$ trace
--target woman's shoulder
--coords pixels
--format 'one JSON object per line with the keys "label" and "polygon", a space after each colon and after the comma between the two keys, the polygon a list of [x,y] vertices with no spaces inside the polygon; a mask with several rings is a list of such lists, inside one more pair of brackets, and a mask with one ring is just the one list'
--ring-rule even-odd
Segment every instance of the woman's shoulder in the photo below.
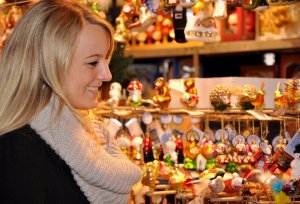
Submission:
{"label": "woman's shoulder", "polygon": [[0,149],[5,148],[6,145],[9,149],[13,150],[16,145],[18,148],[30,146],[38,144],[42,142],[40,136],[28,125],[26,125],[22,127],[12,131],[0,136]]}
{"label": "woman's shoulder", "polygon": [[40,155],[38,156],[42,156],[40,154],[44,149],[41,144],[43,144],[43,142],[39,135],[28,125],[26,125],[22,127],[12,131],[0,136],[0,153],[1,153],[0,157],[2,156],[9,155],[10,157],[17,156],[20,158],[32,156],[34,157]]}

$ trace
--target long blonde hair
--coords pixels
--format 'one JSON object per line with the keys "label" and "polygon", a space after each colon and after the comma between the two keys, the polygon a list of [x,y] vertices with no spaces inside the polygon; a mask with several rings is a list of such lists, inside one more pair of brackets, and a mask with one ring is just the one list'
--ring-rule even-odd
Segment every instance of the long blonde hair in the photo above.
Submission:
{"label": "long blonde hair", "polygon": [[71,63],[75,50],[80,32],[86,24],[95,24],[104,27],[110,37],[110,47],[108,57],[110,58],[114,48],[113,35],[113,29],[109,23],[95,12],[84,6],[70,1],[58,0],[41,0],[33,5],[24,15],[19,22],[3,48],[0,59],[0,135],[21,127],[28,123],[49,101],[52,95],[59,98],[62,105],[68,105],[79,120],[83,123],[83,117],[70,104],[64,94],[61,87],[61,80],[66,73]]}

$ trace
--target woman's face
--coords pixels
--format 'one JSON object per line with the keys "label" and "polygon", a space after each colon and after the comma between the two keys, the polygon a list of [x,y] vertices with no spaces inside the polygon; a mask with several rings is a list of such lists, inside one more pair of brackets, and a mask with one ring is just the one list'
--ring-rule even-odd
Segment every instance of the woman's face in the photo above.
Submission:
{"label": "woman's face", "polygon": [[98,103],[98,90],[101,86],[103,81],[110,81],[112,77],[107,63],[107,55],[109,47],[109,37],[107,31],[102,27],[98,25],[89,24],[84,27],[79,37],[79,39],[74,56],[71,63],[71,67],[69,67],[66,77],[62,81],[62,87],[65,94],[67,98],[71,104],[75,109],[88,109],[95,108]]}

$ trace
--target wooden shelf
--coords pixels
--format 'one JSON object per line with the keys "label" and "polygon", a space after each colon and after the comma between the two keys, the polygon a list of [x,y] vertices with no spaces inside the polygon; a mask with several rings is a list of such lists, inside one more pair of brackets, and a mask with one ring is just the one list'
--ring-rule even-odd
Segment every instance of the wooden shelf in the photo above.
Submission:
{"label": "wooden shelf", "polygon": [[190,42],[181,44],[177,43],[163,44],[155,45],[133,46],[127,47],[124,54],[133,56],[135,59],[148,58],[170,57],[179,56],[187,56],[204,55],[225,54],[229,54],[246,52],[269,51],[273,51],[296,50],[300,50],[300,38],[294,38],[296,39],[278,40],[261,41],[255,40],[236,41],[230,42],[220,42],[209,44],[205,44],[201,42]]}
{"label": "wooden shelf", "polygon": [[182,43],[182,44],[174,42],[175,43],[162,44],[158,44],[135,46],[131,46],[126,48],[125,50],[125,54],[133,56],[135,59],[144,58],[154,58],[164,57],[185,56],[190,56],[196,54],[198,54],[198,50],[199,48],[204,46],[204,42],[192,42]]}

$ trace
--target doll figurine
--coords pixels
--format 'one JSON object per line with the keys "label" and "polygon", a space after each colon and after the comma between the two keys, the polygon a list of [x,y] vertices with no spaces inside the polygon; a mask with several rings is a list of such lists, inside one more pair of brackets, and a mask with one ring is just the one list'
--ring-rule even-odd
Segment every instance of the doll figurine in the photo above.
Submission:
{"label": "doll figurine", "polygon": [[184,85],[185,93],[181,96],[180,101],[184,104],[189,108],[195,108],[198,102],[198,99],[197,90],[195,86],[195,80],[191,78],[189,78],[184,80]]}
{"label": "doll figurine", "polygon": [[156,79],[155,84],[155,88],[156,94],[153,98],[153,102],[162,109],[167,109],[170,101],[171,101],[171,96],[169,90],[169,89],[165,80],[163,77],[160,77]]}

